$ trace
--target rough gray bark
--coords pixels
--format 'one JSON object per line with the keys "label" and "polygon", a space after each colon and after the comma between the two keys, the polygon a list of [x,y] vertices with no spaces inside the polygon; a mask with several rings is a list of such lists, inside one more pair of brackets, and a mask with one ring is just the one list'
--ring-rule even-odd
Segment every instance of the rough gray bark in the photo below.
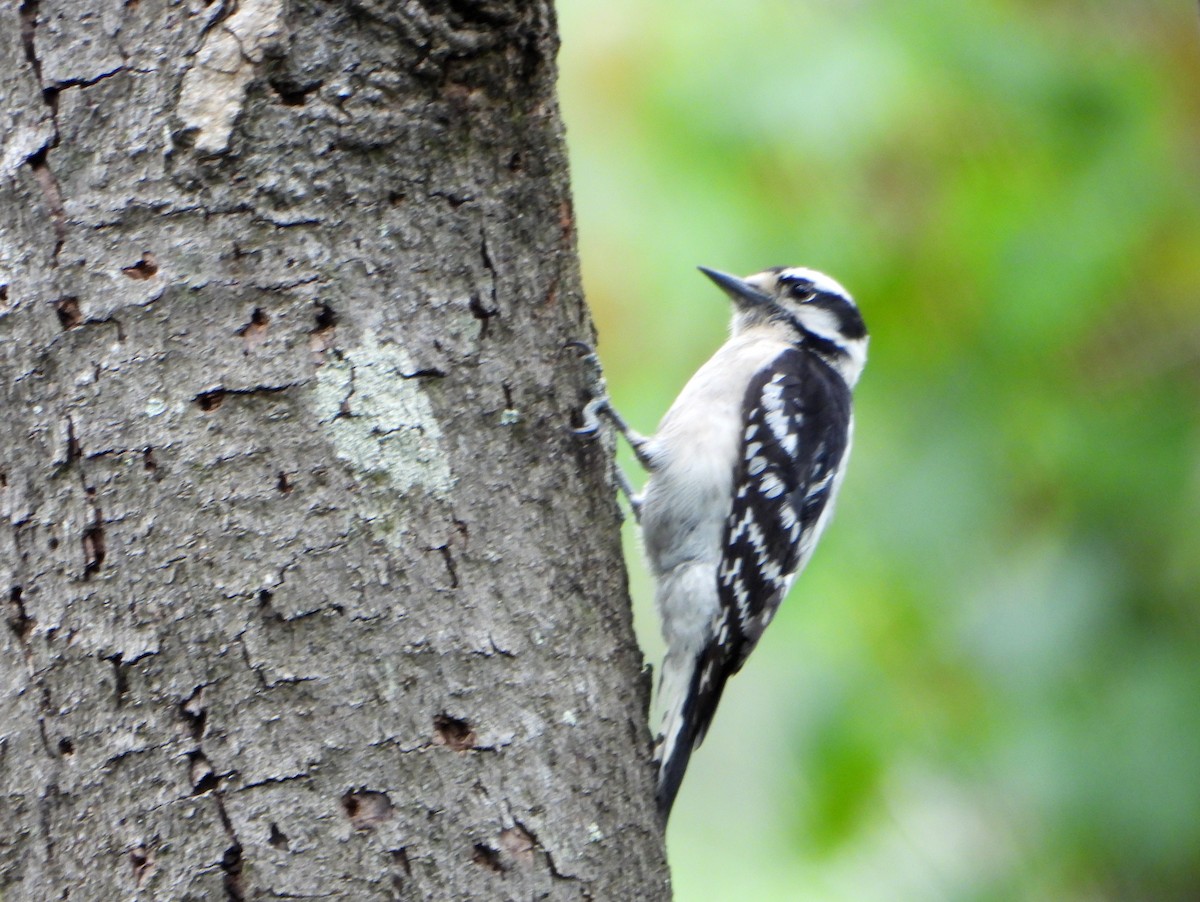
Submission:
{"label": "rough gray bark", "polygon": [[8,627],[0,631],[0,890],[1,899],[651,899],[668,895],[662,838],[653,807],[641,664],[632,635],[605,450],[566,431],[587,379],[563,343],[592,335],[579,286],[561,126],[554,98],[554,18],[549,2],[390,2],[386,0],[11,0],[0,9],[0,348],[5,429],[0,434],[0,583]]}

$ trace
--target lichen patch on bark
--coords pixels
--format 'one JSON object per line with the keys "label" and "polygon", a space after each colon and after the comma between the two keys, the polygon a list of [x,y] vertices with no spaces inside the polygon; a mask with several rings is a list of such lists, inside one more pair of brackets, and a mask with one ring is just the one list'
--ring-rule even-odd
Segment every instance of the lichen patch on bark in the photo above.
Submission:
{"label": "lichen patch on bark", "polygon": [[358,347],[342,348],[318,369],[314,399],[318,421],[335,448],[336,455],[362,474],[383,474],[399,495],[417,487],[435,495],[446,495],[454,484],[447,455],[442,445],[442,431],[413,363],[404,349],[396,344],[382,344],[372,335],[367,335]]}

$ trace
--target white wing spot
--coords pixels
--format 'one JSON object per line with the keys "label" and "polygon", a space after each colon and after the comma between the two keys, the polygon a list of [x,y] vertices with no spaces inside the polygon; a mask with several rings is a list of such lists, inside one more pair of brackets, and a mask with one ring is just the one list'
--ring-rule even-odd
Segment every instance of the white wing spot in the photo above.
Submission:
{"label": "white wing spot", "polygon": [[749,594],[740,576],[733,582],[733,590],[735,595],[738,613],[739,622],[745,622],[749,616]]}
{"label": "white wing spot", "polygon": [[806,494],[806,499],[810,499],[824,491],[829,485],[834,475],[833,471],[829,471],[822,479],[808,487]]}
{"label": "white wing spot", "polygon": [[787,454],[791,457],[795,457],[798,447],[798,430],[800,422],[802,418],[796,417],[794,422],[795,430],[789,432],[784,438],[780,439],[780,443]]}
{"label": "white wing spot", "polygon": [[731,562],[727,562],[721,569],[719,575],[722,584],[727,586],[732,582],[733,578],[739,576],[744,563],[743,559],[739,557]]}
{"label": "white wing spot", "polygon": [[768,499],[774,499],[780,496],[786,488],[783,482],[773,473],[768,473],[763,479],[760,485],[761,494]]}
{"label": "white wing spot", "polygon": [[797,429],[802,418],[798,416],[789,416],[784,398],[782,382],[785,376],[781,373],[776,375],[772,381],[763,387],[763,406],[766,411],[766,422],[771,432],[789,456],[794,456],[798,447]]}
{"label": "white wing spot", "polygon": [[765,556],[760,561],[760,570],[765,580],[770,581],[777,589],[782,580],[782,572],[777,562]]}
{"label": "white wing spot", "polygon": [[750,521],[747,531],[747,537],[755,552],[756,558],[761,558],[766,544],[763,534],[757,523]]}
{"label": "white wing spot", "polygon": [[797,516],[791,504],[786,504],[781,507],[779,512],[780,524],[783,529],[790,529],[797,524]]}

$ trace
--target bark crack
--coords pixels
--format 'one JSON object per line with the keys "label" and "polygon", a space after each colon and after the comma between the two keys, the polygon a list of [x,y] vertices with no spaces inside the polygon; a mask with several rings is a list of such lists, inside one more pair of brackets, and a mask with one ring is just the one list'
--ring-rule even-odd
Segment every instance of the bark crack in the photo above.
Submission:
{"label": "bark crack", "polygon": [[[319,682],[320,678],[316,676],[284,676],[269,681],[263,672],[263,665],[255,663],[252,659],[250,651],[244,639],[240,637],[236,640],[241,649],[243,661],[246,666],[254,675],[263,690],[269,690],[286,685],[295,685],[310,682]],[[325,607],[318,612],[330,611],[342,613],[335,608]],[[294,622],[295,618],[288,620],[279,617],[279,622],[283,623]]]}
{"label": "bark crack", "polygon": [[268,785],[273,785],[311,779],[312,775],[306,771],[301,773],[291,774],[280,776],[269,777],[237,787],[239,792],[248,790]]}
{"label": "bark crack", "polygon": [[36,51],[35,37],[40,4],[40,0],[23,0],[18,12],[21,25],[21,42],[26,59],[33,69],[39,86],[43,85],[42,65]]}
{"label": "bark crack", "polygon": [[90,579],[103,568],[107,552],[107,547],[102,510],[96,499],[96,491],[94,487],[86,485],[86,478],[81,470],[80,476],[84,483],[85,497],[92,516],[92,523],[85,528],[81,538],[84,554],[83,580]]}
{"label": "bark crack", "polygon": [[32,665],[32,650],[30,642],[30,636],[36,623],[34,619],[28,615],[23,600],[23,587],[18,585],[11,588],[9,596],[10,610],[8,621],[10,629],[21,644],[27,660]]}
{"label": "bark crack", "polygon": [[57,267],[58,257],[65,242],[66,232],[66,224],[65,207],[58,179],[50,167],[47,160],[50,149],[58,147],[58,136],[57,123],[55,120],[53,136],[43,147],[27,158],[27,162],[43,195],[55,235],[55,242],[51,256],[51,267]]}
{"label": "bark crack", "polygon": [[59,254],[65,241],[66,231],[65,208],[59,182],[48,162],[49,151],[59,145],[60,132],[57,114],[57,88],[47,88],[44,83],[42,65],[36,49],[36,37],[40,0],[24,0],[19,8],[19,16],[21,23],[21,42],[26,59],[32,68],[51,121],[51,136],[43,146],[25,159],[28,164],[43,195],[55,235],[55,242],[51,257],[51,267],[57,266]]}
{"label": "bark crack", "polygon": [[204,412],[210,412],[220,407],[231,396],[267,397],[285,392],[298,386],[302,383],[294,382],[281,385],[260,385],[247,388],[235,389],[228,389],[221,387],[202,392],[194,396],[193,400]]}
{"label": "bark crack", "polygon": [[109,71],[104,72],[90,78],[73,78],[58,82],[43,90],[57,94],[63,90],[74,88],[85,88],[93,86],[118,74],[125,71],[132,71],[142,74],[150,74],[152,70],[129,70],[125,65],[120,65]]}
{"label": "bark crack", "polygon": [[469,308],[473,316],[480,321],[479,340],[487,338],[489,331],[491,318],[500,316],[500,308],[498,300],[498,274],[488,244],[486,230],[481,227],[480,234],[480,255],[490,283],[490,306],[485,306],[477,295],[472,294],[469,304]]}
{"label": "bark crack", "polygon": [[[30,681],[29,688],[36,691],[37,706],[36,719],[38,734],[43,750],[53,762],[75,751],[69,738],[65,747],[60,743],[52,743],[47,726],[54,712],[53,699],[50,686],[46,679],[46,670],[40,671],[35,667],[32,640],[32,635],[38,621],[28,613],[24,597],[24,586],[15,585],[10,588],[8,625],[22,646]],[[21,547],[21,532],[19,528],[14,531],[15,558],[19,560],[24,557]],[[47,635],[54,631],[51,627]]]}
{"label": "bark crack", "polygon": [[205,728],[207,716],[203,695],[205,684],[201,684],[194,689],[190,696],[180,703],[179,709],[189,733],[195,741],[195,747],[187,756],[189,764],[189,780],[193,789],[192,795],[199,795],[211,792],[221,824],[229,842],[218,865],[224,873],[223,884],[227,899],[233,902],[244,902],[246,896],[243,877],[243,848],[226,807],[221,780],[233,775],[236,771],[218,774],[211,765],[203,750],[201,741]]}
{"label": "bark crack", "polygon": [[45,793],[41,797],[39,808],[39,825],[42,835],[46,854],[47,864],[53,868],[55,861],[55,850],[54,833],[51,822],[52,796],[60,792],[57,783],[52,782],[47,785]]}
{"label": "bark crack", "polygon": [[158,654],[154,651],[146,651],[127,660],[121,651],[101,657],[112,665],[114,678],[114,704],[116,708],[122,707],[129,691],[128,669],[143,660]]}
{"label": "bark crack", "polygon": [[433,546],[428,550],[432,552],[438,552],[441,556],[449,578],[449,589],[459,589],[460,583],[455,560],[449,544],[442,544],[444,545]]}
{"label": "bark crack", "polygon": [[219,793],[215,796],[218,813],[223,826],[231,842],[223,854],[220,865],[224,875],[224,887],[227,898],[233,902],[244,902],[246,897],[243,878],[243,848],[226,810],[223,798]]}

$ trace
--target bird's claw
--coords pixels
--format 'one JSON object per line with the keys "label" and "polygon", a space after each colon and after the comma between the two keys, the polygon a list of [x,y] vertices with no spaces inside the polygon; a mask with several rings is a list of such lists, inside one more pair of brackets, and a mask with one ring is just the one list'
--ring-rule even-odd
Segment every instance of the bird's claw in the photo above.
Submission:
{"label": "bird's claw", "polygon": [[595,354],[594,348],[589,344],[581,340],[569,340],[563,345],[564,349],[571,349],[580,351],[582,356],[591,356]]}
{"label": "bird's claw", "polygon": [[593,398],[584,407],[581,412],[582,425],[572,430],[576,435],[594,435],[599,429],[601,424],[599,415],[608,408],[609,399],[606,395]]}
{"label": "bird's claw", "polygon": [[589,376],[591,383],[591,397],[580,413],[582,425],[571,430],[575,435],[588,436],[596,434],[600,428],[600,414],[608,409],[609,401],[599,359],[595,349],[588,343],[578,340],[573,340],[565,343],[563,347],[578,352],[579,358],[588,364],[590,369]]}

